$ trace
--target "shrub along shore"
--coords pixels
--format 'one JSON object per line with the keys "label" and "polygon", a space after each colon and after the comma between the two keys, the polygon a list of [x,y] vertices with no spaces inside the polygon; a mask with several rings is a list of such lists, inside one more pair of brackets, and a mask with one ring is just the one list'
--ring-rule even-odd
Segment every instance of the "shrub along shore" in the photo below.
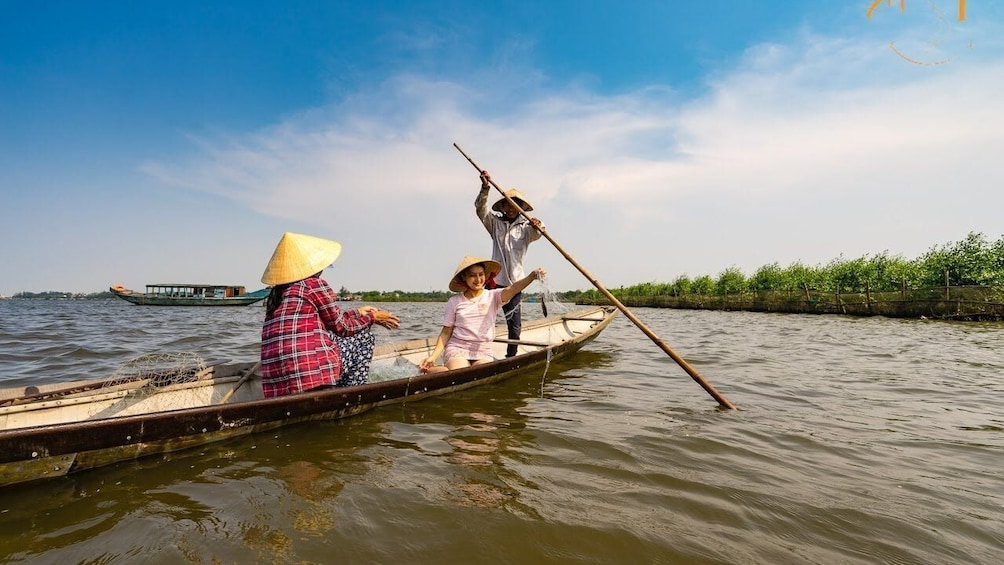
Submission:
{"label": "shrub along shore", "polygon": [[[626,307],[643,307],[812,314],[838,314],[858,316],[881,316],[901,318],[946,319],[969,321],[1004,321],[1004,290],[981,287],[941,287],[941,288],[912,290],[902,293],[848,293],[831,295],[809,291],[808,297],[782,293],[762,292],[720,296],[692,295],[679,297],[667,296],[620,296],[611,291]],[[578,297],[575,304],[592,305],[611,304],[600,294],[598,297]]]}
{"label": "shrub along shore", "polygon": [[[982,234],[970,233],[964,240],[935,247],[913,261],[884,253],[848,260],[841,257],[824,266],[809,267],[797,262],[784,268],[776,263],[763,266],[748,278],[737,268],[726,269],[716,277],[704,276],[692,279],[684,274],[671,283],[648,283],[608,290],[626,306],[819,314],[972,320],[1004,320],[1004,237],[992,243]],[[562,293],[559,297],[579,304],[606,304],[610,301],[596,289],[575,293]]]}

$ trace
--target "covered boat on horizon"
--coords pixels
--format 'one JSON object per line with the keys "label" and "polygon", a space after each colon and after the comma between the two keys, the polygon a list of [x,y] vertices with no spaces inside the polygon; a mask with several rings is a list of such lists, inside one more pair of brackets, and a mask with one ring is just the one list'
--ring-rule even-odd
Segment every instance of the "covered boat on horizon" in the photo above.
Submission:
{"label": "covered boat on horizon", "polygon": [[179,283],[161,283],[146,285],[146,292],[139,292],[124,288],[122,285],[113,285],[108,289],[116,296],[131,303],[141,305],[174,306],[245,306],[264,300],[270,292],[267,288],[248,293],[244,286],[236,285],[195,284]]}
{"label": "covered boat on horizon", "polygon": [[[519,341],[497,338],[492,346],[496,361],[454,370],[421,374],[418,365],[434,350],[437,336],[379,345],[375,347],[369,383],[357,386],[323,389],[274,398],[263,398],[259,362],[201,361],[173,365],[168,369],[135,364],[107,379],[41,384],[34,386],[0,389],[0,486],[36,481],[152,455],[167,453],[293,424],[350,417],[381,406],[411,402],[500,381],[531,370],[547,370],[550,362],[572,354],[597,337],[613,320],[618,310],[610,307],[593,307],[525,322]],[[518,344],[517,356],[503,359],[509,343]],[[496,335],[506,335],[506,327],[498,326]]]}

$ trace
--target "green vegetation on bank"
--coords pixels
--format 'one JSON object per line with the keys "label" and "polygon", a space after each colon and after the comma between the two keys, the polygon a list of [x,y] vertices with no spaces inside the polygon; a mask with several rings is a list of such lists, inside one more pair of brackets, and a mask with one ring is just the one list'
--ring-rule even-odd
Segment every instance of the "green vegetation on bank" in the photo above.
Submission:
{"label": "green vegetation on bank", "polygon": [[[648,283],[609,290],[617,299],[629,307],[660,307],[664,308],[789,313],[826,314],[967,320],[1004,320],[1004,238],[990,243],[983,234],[971,233],[963,241],[934,247],[917,259],[909,260],[885,253],[848,260],[841,257],[824,266],[811,267],[798,263],[783,267],[775,263],[762,267],[748,278],[737,267],[727,269],[714,278],[706,275],[693,279],[682,275],[670,284]],[[610,301],[595,289],[577,294],[572,300],[580,304],[605,304]]]}
{"label": "green vegetation on bank", "polygon": [[353,293],[347,297],[346,293],[340,292],[340,299],[345,300],[349,299],[370,302],[446,302],[453,293],[442,291],[418,292],[407,292],[399,290],[389,292],[381,291],[368,291],[357,293]]}
{"label": "green vegetation on bank", "polygon": [[[840,257],[822,266],[808,266],[798,262],[784,267],[776,263],[763,266],[749,277],[736,267],[727,268],[715,277],[704,275],[693,278],[683,275],[668,283],[651,282],[608,290],[617,297],[671,296],[721,296],[770,291],[775,292],[868,293],[901,292],[905,290],[951,287],[971,287],[1004,288],[1004,237],[991,243],[982,233],[971,233],[961,241],[933,247],[921,257],[912,260],[883,253],[851,259]],[[602,300],[602,295],[594,288],[568,297],[573,300]]]}
{"label": "green vegetation on bank", "polygon": [[86,299],[109,298],[114,297],[113,293],[106,291],[94,293],[74,293],[58,291],[32,292],[25,291],[16,293],[9,298],[16,299],[44,299],[53,300],[76,299]]}

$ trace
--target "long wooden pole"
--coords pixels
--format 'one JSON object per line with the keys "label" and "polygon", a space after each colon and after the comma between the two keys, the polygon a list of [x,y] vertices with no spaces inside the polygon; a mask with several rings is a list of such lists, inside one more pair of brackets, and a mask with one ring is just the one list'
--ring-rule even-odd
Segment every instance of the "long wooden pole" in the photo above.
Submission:
{"label": "long wooden pole", "polygon": [[[709,383],[688,363],[674,351],[612,294],[594,277],[571,256],[563,248],[546,230],[540,229],[541,233],[555,248],[562,255],[578,270],[612,303],[650,339],[675,361],[683,369],[723,407],[734,410],[737,408]],[[492,186],[501,193],[504,198],[525,217],[529,220],[530,218],[513,199],[506,195],[493,179],[488,179]],[[454,142],[454,147],[480,172],[484,171]]]}

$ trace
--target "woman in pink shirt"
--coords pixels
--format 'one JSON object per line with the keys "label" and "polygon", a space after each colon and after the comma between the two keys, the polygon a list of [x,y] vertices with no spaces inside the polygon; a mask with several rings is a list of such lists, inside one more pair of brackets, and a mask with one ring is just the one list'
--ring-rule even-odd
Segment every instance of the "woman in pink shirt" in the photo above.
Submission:
{"label": "woman in pink shirt", "polygon": [[[485,286],[486,281],[501,270],[501,264],[495,261],[466,255],[459,265],[449,283],[450,290],[457,293],[448,300],[445,311],[443,327],[432,354],[422,362],[421,369],[423,373],[455,369],[495,360],[491,348],[495,335],[496,317],[502,306],[528,286],[532,281],[540,279],[547,273],[539,268],[507,287],[488,290]],[[444,365],[436,366],[435,361],[442,353]]]}

